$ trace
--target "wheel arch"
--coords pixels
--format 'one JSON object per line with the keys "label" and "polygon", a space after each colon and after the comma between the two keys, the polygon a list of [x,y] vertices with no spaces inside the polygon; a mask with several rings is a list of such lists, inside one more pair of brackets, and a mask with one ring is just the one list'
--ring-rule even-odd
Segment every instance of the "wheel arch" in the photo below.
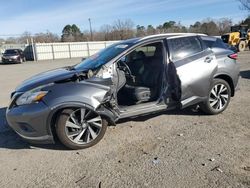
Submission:
{"label": "wheel arch", "polygon": [[231,90],[231,97],[233,97],[235,93],[235,89],[234,84],[232,79],[229,75],[223,74],[218,74],[220,75],[216,75],[214,78],[225,80],[229,85]]}
{"label": "wheel arch", "polygon": [[59,114],[65,109],[70,109],[68,108],[74,109],[83,107],[86,108],[90,109],[98,113],[102,117],[106,119],[108,121],[109,125],[115,125],[115,122],[117,118],[117,116],[106,107],[103,105],[101,105],[96,109],[88,104],[76,102],[71,102],[73,103],[61,104],[56,106],[56,107],[50,109],[52,109],[47,119],[47,129],[50,134],[51,134],[54,138],[56,134],[55,131],[55,125]]}

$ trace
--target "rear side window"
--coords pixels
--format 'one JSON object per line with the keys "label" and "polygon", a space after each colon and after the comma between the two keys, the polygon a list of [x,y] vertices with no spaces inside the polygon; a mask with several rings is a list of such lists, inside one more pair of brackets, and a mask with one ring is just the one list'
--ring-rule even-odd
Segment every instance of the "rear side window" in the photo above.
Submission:
{"label": "rear side window", "polygon": [[223,48],[227,48],[227,46],[221,39],[217,39],[215,45],[215,47]]}
{"label": "rear side window", "polygon": [[207,47],[212,48],[222,48],[227,49],[227,45],[223,42],[223,40],[219,38],[205,37],[201,37],[201,38],[206,45]]}
{"label": "rear side window", "polygon": [[193,55],[202,51],[203,49],[201,43],[197,37],[180,37],[182,38],[177,38],[168,40],[169,50],[170,50],[170,54],[172,61],[177,61]]}
{"label": "rear side window", "polygon": [[215,41],[211,40],[203,40],[207,47],[211,48],[214,47]]}

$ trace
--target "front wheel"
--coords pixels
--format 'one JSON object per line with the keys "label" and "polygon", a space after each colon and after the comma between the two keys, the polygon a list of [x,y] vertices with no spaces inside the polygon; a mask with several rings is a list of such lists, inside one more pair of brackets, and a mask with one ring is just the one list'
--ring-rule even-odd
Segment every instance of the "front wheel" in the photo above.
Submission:
{"label": "front wheel", "polygon": [[209,92],[207,100],[204,103],[200,104],[200,106],[201,110],[208,114],[213,115],[218,114],[224,111],[227,107],[230,101],[231,95],[231,89],[229,85],[225,80],[219,79],[214,79],[213,82],[212,86]]}
{"label": "front wheel", "polygon": [[63,110],[59,116],[56,126],[56,132],[59,139],[65,146],[71,149],[84,149],[92,146],[98,143],[103,137],[106,131],[107,126],[108,122],[95,112],[89,109],[85,108],[74,109],[67,109]]}

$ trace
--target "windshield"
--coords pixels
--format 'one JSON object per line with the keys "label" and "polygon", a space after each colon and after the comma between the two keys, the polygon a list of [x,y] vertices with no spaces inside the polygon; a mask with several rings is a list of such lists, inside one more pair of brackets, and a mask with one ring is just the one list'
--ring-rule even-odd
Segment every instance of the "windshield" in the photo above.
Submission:
{"label": "windshield", "polygon": [[91,69],[95,69],[105,64],[114,58],[121,53],[129,48],[132,44],[130,43],[116,43],[100,51],[95,54],[84,60],[79,64],[78,64],[73,68],[82,70],[87,69],[85,70]]}
{"label": "windshield", "polygon": [[18,50],[11,49],[9,50],[5,50],[4,54],[12,54],[10,55],[14,54],[12,55],[18,54]]}
{"label": "windshield", "polygon": [[18,54],[18,50],[9,49],[11,50],[7,50],[3,53],[6,54]]}

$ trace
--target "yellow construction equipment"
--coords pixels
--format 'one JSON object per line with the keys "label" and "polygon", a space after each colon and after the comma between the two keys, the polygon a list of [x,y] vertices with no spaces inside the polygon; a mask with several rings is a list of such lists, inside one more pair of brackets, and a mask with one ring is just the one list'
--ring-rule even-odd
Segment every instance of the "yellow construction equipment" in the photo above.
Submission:
{"label": "yellow construction equipment", "polygon": [[236,26],[232,26],[231,28],[231,32],[223,35],[221,37],[224,42],[232,46],[235,46],[240,52],[245,50],[248,46],[250,49],[250,30],[248,26],[249,25],[240,25]]}

